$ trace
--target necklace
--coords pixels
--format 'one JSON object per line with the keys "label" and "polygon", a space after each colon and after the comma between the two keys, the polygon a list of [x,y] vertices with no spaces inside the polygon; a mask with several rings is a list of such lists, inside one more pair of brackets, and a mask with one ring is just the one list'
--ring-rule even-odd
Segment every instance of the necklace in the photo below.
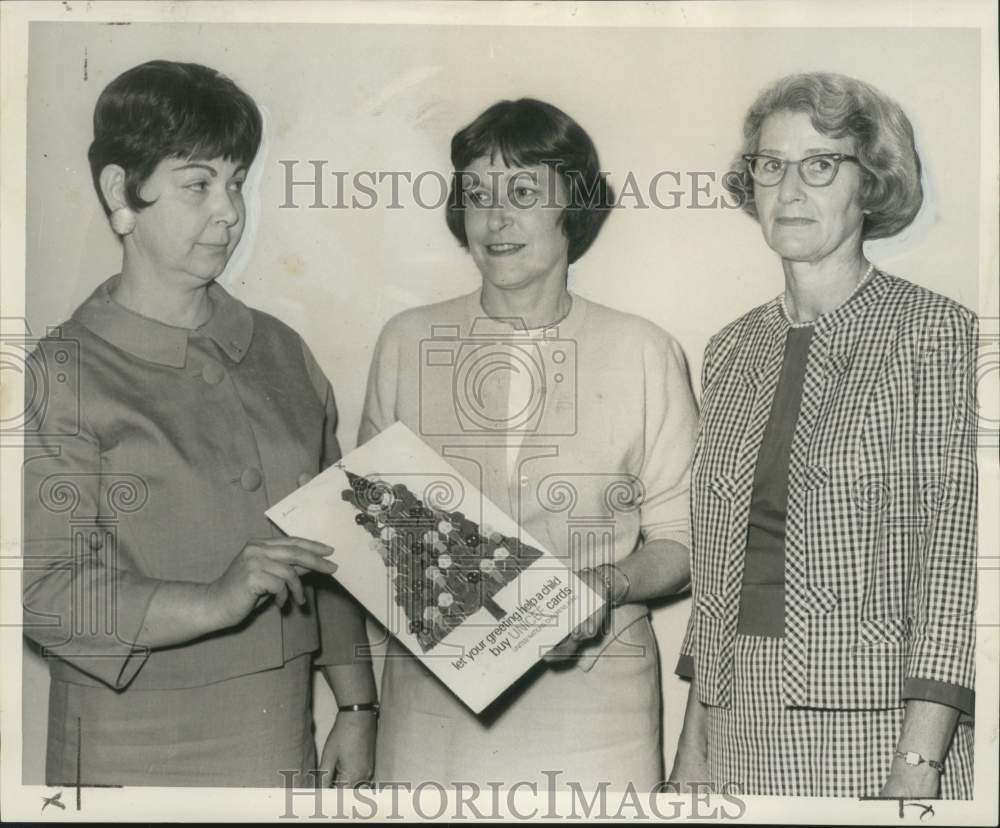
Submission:
{"label": "necklace", "polygon": [[[799,322],[793,320],[787,309],[785,297],[785,292],[782,292],[780,299],[781,308],[784,316],[791,328],[801,328],[810,326],[814,324],[816,320],[803,321]],[[837,307],[841,307],[851,301],[854,297],[866,283],[874,271],[875,267],[873,263],[870,263],[864,275],[854,288],[849,296]]]}
{"label": "necklace", "polygon": [[568,317],[573,307],[573,296],[568,291],[560,298],[560,302],[565,301],[566,303],[565,309],[557,309],[557,317],[552,321],[536,327],[527,327],[525,320],[521,317],[495,317],[485,308],[484,295],[484,290],[481,288],[479,296],[479,305],[483,312],[487,317],[514,320],[518,323],[510,325],[524,333],[539,332],[543,332],[559,325]]}

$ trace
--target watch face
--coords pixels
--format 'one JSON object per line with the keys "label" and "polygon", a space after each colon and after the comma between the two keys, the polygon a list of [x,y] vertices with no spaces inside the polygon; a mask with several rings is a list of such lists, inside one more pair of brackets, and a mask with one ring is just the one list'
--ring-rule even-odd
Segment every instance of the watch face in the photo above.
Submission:
{"label": "watch face", "polygon": [[915,752],[911,751],[906,753],[905,758],[905,762],[909,765],[915,766],[920,764],[922,760],[919,754]]}

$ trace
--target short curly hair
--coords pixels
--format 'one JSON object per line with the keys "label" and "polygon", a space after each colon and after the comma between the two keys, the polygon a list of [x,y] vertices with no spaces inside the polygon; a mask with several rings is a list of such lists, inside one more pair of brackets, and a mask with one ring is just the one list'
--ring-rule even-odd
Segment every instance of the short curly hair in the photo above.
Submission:
{"label": "short curly hair", "polygon": [[568,263],[574,263],[590,248],[614,204],[614,196],[606,175],[601,170],[595,145],[584,129],[568,115],[550,103],[528,98],[513,101],[503,100],[492,105],[468,125],[455,134],[451,143],[451,160],[454,171],[446,214],[447,225],[462,247],[467,248],[464,189],[469,179],[462,174],[476,159],[499,155],[507,166],[527,167],[545,163],[557,172],[566,186],[569,201],[560,219],[563,231],[568,241]]}
{"label": "short curly hair", "polygon": [[153,60],[131,68],[114,79],[99,95],[94,114],[94,138],[87,153],[93,182],[102,206],[108,215],[111,211],[100,188],[99,177],[104,166],[115,163],[125,169],[125,199],[135,211],[151,205],[139,196],[139,189],[163,159],[209,160],[221,157],[249,166],[259,149],[262,135],[262,119],[254,101],[233,82],[215,70],[198,64]]}
{"label": "short curly hair", "polygon": [[748,111],[743,126],[743,145],[734,163],[734,170],[723,179],[724,187],[739,199],[743,210],[757,219],[753,184],[742,155],[756,153],[763,120],[776,111],[806,112],[817,131],[832,138],[853,137],[857,145],[856,152],[863,170],[862,205],[866,211],[862,234],[865,239],[885,238],[897,234],[913,221],[922,204],[921,164],[915,145],[912,125],[900,106],[871,85],[850,77],[834,73],[812,72],[787,76],[778,80],[760,94]]}

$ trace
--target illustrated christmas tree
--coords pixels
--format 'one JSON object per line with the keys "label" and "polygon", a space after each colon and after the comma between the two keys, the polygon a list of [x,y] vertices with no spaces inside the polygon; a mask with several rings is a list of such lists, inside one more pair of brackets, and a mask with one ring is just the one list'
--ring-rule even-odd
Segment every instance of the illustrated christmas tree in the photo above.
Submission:
{"label": "illustrated christmas tree", "polygon": [[357,508],[356,523],[366,529],[373,539],[370,546],[380,554],[392,580],[396,601],[407,617],[410,632],[416,636],[424,652],[428,652],[468,618],[483,608],[499,622],[507,613],[492,598],[542,555],[540,551],[512,537],[483,529],[461,513],[435,509],[424,503],[402,484],[393,485],[357,475],[344,469],[351,487],[343,491],[342,498]]}

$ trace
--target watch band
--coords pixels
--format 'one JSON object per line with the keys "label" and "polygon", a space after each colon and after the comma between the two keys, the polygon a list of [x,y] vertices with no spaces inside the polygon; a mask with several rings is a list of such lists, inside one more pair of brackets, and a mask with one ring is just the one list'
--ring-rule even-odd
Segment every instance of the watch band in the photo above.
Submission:
{"label": "watch band", "polygon": [[918,766],[921,764],[926,764],[940,774],[944,772],[944,766],[942,762],[931,759],[927,759],[917,752],[913,751],[909,751],[903,752],[895,749],[894,756],[897,758],[903,759],[906,764],[912,766]]}
{"label": "watch band", "polygon": [[380,704],[376,702],[342,705],[338,706],[338,712],[371,712],[377,719],[380,712]]}

